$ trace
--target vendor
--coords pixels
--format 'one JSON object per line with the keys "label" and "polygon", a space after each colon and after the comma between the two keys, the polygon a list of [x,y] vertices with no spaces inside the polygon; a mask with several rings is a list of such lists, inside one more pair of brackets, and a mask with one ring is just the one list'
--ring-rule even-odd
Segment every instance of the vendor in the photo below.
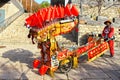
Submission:
{"label": "vendor", "polygon": [[110,51],[110,56],[113,57],[114,55],[114,40],[113,42],[114,36],[114,27],[110,24],[112,24],[111,21],[105,21],[104,24],[106,25],[104,29],[103,28],[102,36],[106,42],[107,40],[109,45]]}

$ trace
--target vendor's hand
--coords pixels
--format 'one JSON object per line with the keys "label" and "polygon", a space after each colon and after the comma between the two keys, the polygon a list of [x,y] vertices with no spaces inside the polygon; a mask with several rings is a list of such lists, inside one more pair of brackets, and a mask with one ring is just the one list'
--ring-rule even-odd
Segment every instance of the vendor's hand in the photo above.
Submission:
{"label": "vendor's hand", "polygon": [[104,38],[106,37],[102,36],[103,39],[106,39]]}

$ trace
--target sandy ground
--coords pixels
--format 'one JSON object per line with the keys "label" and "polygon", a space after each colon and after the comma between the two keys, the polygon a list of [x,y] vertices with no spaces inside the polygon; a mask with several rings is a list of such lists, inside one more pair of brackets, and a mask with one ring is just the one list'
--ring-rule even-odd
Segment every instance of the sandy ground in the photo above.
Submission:
{"label": "sandy ground", "polygon": [[[16,79],[27,80],[43,80],[43,76],[39,75],[38,70],[33,70],[32,66],[32,62],[35,58],[39,58],[40,56],[39,51],[36,47],[36,45],[31,45],[27,44],[29,45],[3,45],[7,47],[3,48],[1,48],[0,51],[0,80],[2,79],[6,79],[6,80],[10,79],[12,80]],[[83,57],[82,56],[79,60],[79,67],[75,69],[72,69],[68,74],[70,80],[120,80],[120,55],[119,57],[120,53],[119,47],[115,49],[116,53],[115,56],[113,58],[109,57],[109,52],[107,52],[104,56],[99,58],[92,62],[84,62],[87,60]],[[67,78],[66,74],[64,74],[57,72],[56,74],[55,72],[55,76],[56,77],[52,78],[48,75],[47,74],[44,76],[44,80],[67,80]]]}
{"label": "sandy ground", "polygon": [[[0,80],[12,80],[16,79],[21,80],[67,80],[67,78],[66,74],[64,74],[57,72],[56,71],[55,76],[56,77],[52,78],[48,75],[47,74],[43,76],[39,75],[38,70],[33,70],[32,65],[32,61],[35,59],[40,57],[39,50],[36,45],[31,44],[31,42],[26,36],[28,32],[28,29],[23,26],[25,17],[26,17],[26,14],[24,14],[14,22],[5,30],[1,33],[0,34],[0,47],[5,46],[4,48],[0,48]],[[109,52],[106,52],[104,56],[99,58],[92,62],[86,62],[86,59],[83,57],[82,56],[79,60],[79,67],[75,69],[72,69],[68,74],[68,76],[69,80],[120,80],[120,48],[116,47],[115,50],[115,55],[112,59],[109,55],[110,55]]]}

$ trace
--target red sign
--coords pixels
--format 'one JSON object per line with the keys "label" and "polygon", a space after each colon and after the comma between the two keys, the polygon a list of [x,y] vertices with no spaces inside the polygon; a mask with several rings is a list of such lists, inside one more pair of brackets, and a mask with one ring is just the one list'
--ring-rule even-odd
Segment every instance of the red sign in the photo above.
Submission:
{"label": "red sign", "polygon": [[96,47],[89,51],[88,52],[88,59],[90,62],[93,58],[93,60],[103,54],[103,52],[107,50],[108,48],[108,43],[106,42],[102,42],[104,43],[100,44]]}

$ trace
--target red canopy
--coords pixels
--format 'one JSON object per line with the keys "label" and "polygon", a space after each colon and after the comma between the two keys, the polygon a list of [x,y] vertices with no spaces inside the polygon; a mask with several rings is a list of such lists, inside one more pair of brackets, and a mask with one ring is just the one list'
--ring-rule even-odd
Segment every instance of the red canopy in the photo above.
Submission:
{"label": "red canopy", "polygon": [[41,28],[42,28],[42,21],[40,17],[41,16],[36,13],[32,15],[26,19],[26,25],[29,25],[30,27]]}
{"label": "red canopy", "polygon": [[26,19],[26,24],[30,26],[30,27],[41,28],[42,28],[44,23],[47,21],[51,21],[58,18],[64,18],[65,16],[69,16],[73,15],[74,16],[78,16],[79,14],[79,13],[76,7],[75,6],[74,4],[72,7],[73,8],[70,8],[70,4],[69,3],[66,7],[60,6],[62,5],[47,8],[40,9],[39,11],[30,16]]}

